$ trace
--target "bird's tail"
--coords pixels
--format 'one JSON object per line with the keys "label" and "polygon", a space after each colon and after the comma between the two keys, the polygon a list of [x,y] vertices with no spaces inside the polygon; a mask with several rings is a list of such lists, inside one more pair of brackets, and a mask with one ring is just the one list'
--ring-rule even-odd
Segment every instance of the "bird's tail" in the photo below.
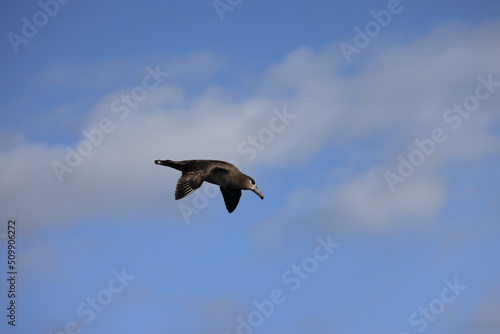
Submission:
{"label": "bird's tail", "polygon": [[155,164],[170,167],[176,169],[183,172],[185,164],[184,161],[180,161],[164,160],[155,160]]}

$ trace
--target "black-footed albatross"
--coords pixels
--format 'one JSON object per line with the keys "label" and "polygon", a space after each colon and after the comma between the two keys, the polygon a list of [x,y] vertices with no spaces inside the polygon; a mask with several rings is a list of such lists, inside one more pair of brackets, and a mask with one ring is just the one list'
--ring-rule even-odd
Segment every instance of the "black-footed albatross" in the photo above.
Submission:
{"label": "black-footed albatross", "polygon": [[233,212],[238,205],[242,189],[246,190],[250,190],[257,194],[262,200],[265,196],[259,191],[253,179],[239,171],[237,167],[230,163],[224,161],[214,160],[186,160],[182,161],[160,160],[155,160],[155,164],[166,166],[176,169],[182,172],[182,176],[178,180],[175,192],[175,199],[178,200],[190,194],[200,187],[204,181],[214,184],[219,185],[223,196],[226,207],[229,213]]}

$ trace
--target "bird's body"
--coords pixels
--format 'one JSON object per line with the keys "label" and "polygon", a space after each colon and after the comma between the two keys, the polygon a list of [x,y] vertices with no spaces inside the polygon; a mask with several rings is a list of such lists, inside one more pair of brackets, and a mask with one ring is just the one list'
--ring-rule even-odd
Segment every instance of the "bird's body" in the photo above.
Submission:
{"label": "bird's body", "polygon": [[160,160],[155,160],[155,164],[166,166],[182,171],[182,175],[179,179],[176,187],[175,196],[176,201],[190,194],[200,187],[204,181],[214,184],[219,185],[227,208],[228,212],[233,212],[239,202],[242,189],[251,190],[257,194],[262,200],[264,197],[258,189],[253,179],[239,171],[237,167],[225,161],[213,160],[186,160],[182,161]]}

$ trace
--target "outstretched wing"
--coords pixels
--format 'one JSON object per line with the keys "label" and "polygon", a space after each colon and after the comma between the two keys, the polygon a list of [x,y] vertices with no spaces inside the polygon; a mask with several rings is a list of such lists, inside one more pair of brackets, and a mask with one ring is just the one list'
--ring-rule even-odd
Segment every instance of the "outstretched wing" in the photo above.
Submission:
{"label": "outstretched wing", "polygon": [[241,189],[228,188],[224,188],[220,187],[223,196],[226,207],[229,213],[233,212],[237,206],[239,202],[239,200],[241,196]]}
{"label": "outstretched wing", "polygon": [[188,172],[183,174],[178,180],[175,192],[175,199],[177,200],[182,198],[190,194],[200,187],[203,182],[203,177],[196,173],[192,173]]}

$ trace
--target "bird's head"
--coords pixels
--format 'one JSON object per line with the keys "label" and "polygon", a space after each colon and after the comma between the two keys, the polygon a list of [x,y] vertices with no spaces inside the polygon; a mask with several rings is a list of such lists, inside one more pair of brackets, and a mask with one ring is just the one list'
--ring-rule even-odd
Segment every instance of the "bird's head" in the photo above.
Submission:
{"label": "bird's head", "polygon": [[242,189],[250,190],[257,194],[261,199],[264,199],[264,195],[261,193],[257,187],[255,182],[254,179],[248,176],[247,177],[246,181],[245,179],[244,188]]}

